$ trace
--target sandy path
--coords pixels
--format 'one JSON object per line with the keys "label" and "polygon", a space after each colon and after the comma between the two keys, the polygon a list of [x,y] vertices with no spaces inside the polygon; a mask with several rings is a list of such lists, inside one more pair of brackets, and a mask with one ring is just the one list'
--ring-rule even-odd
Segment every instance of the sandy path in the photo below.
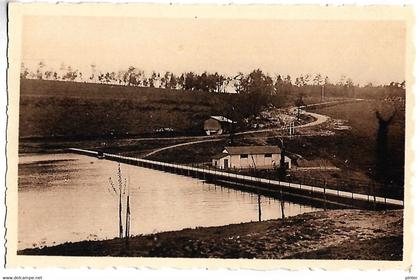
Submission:
{"label": "sandy path", "polygon": [[309,112],[304,112],[303,114],[309,115],[315,118],[315,121],[309,123],[296,126],[295,128],[303,128],[317,126],[323,123],[324,123],[330,119],[330,117],[323,115],[315,113]]}

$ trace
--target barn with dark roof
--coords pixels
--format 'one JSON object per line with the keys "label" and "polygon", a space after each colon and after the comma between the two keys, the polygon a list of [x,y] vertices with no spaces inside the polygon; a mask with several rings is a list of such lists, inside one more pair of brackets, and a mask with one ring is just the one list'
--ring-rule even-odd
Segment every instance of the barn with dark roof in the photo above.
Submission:
{"label": "barn with dark roof", "polygon": [[217,134],[221,134],[225,131],[229,130],[231,125],[235,123],[231,120],[223,116],[212,116],[204,122],[204,129],[207,135]]}

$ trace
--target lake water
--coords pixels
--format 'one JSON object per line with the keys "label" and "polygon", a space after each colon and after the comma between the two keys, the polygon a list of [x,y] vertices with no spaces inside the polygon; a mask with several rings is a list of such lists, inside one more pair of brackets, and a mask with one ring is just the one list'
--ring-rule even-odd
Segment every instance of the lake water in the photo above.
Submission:
{"label": "lake water", "polygon": [[[98,240],[118,237],[118,198],[110,189],[109,177],[116,183],[118,163],[75,154],[46,154],[38,155],[28,154],[19,157],[18,215],[18,248],[22,249],[85,240]],[[130,185],[131,235],[145,234],[206,226],[217,226],[243,222],[258,221],[258,196],[252,194],[220,187],[197,179],[134,166],[121,164],[122,175]],[[261,195],[262,221],[280,217],[280,202]],[[292,203],[285,202],[285,216],[291,216],[319,209]]]}

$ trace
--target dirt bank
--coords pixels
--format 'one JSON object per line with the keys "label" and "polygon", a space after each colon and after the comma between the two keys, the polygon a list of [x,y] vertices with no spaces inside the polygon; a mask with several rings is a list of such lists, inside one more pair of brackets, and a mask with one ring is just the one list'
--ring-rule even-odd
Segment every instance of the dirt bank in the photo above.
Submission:
{"label": "dirt bank", "polygon": [[216,227],[189,229],[172,232],[167,232],[144,236],[138,236],[131,238],[127,248],[125,241],[117,238],[103,241],[88,241],[62,244],[57,246],[38,249],[26,249],[17,253],[23,255],[104,256],[169,257],[220,258],[305,259],[321,258],[323,259],[402,260],[403,220],[403,212],[399,210],[379,212],[352,210],[334,210],[308,213],[288,218],[283,223],[279,220],[238,224]]}

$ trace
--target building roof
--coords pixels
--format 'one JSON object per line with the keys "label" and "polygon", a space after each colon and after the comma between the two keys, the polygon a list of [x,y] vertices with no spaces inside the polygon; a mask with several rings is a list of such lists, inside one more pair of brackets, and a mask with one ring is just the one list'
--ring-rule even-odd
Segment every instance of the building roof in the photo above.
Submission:
{"label": "building roof", "polygon": [[210,118],[217,120],[221,122],[234,123],[233,121],[223,116],[211,116]]}
{"label": "building roof", "polygon": [[245,154],[267,154],[265,153],[279,154],[281,153],[281,149],[277,146],[228,146],[224,148],[230,155]]}
{"label": "building roof", "polygon": [[220,153],[211,157],[213,158],[211,159],[220,159],[229,155],[226,153]]}

